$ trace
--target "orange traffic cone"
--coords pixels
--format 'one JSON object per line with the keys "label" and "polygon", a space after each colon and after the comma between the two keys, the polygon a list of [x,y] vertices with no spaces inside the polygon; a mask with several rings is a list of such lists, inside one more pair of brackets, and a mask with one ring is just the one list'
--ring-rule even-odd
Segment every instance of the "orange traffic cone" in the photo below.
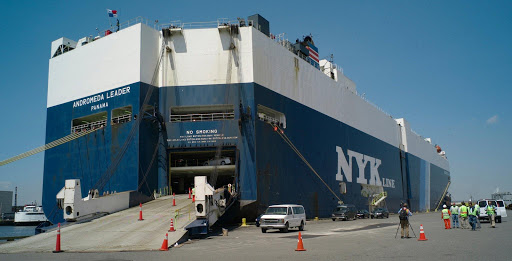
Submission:
{"label": "orange traffic cone", "polygon": [[174,223],[172,217],[171,220],[170,227],[168,231],[168,232],[172,232],[176,231],[174,227]]}
{"label": "orange traffic cone", "polygon": [[173,206],[176,206],[175,197],[175,193],[173,193]]}
{"label": "orange traffic cone", "polygon": [[306,249],[304,249],[303,244],[301,233],[299,231],[298,238],[298,242],[297,249],[294,251],[306,251]]}
{"label": "orange traffic cone", "polygon": [[194,204],[195,200],[195,195],[193,195],[192,197],[192,201]]}
{"label": "orange traffic cone", "polygon": [[53,250],[53,253],[57,253],[64,252],[61,250],[61,246],[60,229],[60,223],[58,223],[57,237],[56,242],[56,248],[54,252]]}
{"label": "orange traffic cone", "polygon": [[420,239],[419,237],[418,241],[425,241],[429,240],[425,237],[423,226],[421,223],[420,228]]}
{"label": "orange traffic cone", "polygon": [[142,214],[142,205],[140,202],[139,209],[140,207],[139,217],[138,221],[143,221],[144,220]]}
{"label": "orange traffic cone", "polygon": [[160,250],[161,251],[168,251],[168,235],[166,232],[166,234],[161,247]]}

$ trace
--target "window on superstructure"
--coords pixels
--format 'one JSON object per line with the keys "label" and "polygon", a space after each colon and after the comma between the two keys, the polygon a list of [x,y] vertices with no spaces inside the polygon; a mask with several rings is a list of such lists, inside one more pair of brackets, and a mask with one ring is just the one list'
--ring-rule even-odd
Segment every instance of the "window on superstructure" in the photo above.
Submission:
{"label": "window on superstructure", "polygon": [[72,121],[71,133],[78,133],[92,130],[105,127],[107,123],[107,112],[102,112],[94,114],[74,119]]}
{"label": "window on superstructure", "polygon": [[286,117],[284,113],[275,110],[267,107],[260,104],[257,105],[258,118],[262,121],[272,124],[279,125],[282,129],[286,128]]}
{"label": "window on superstructure", "polygon": [[127,106],[118,108],[112,110],[112,115],[111,124],[113,125],[122,124],[128,122],[130,122],[132,118],[132,106]]}
{"label": "window on superstructure", "polygon": [[234,111],[234,105],[230,104],[222,104],[220,105],[210,105],[188,106],[178,106],[170,108],[170,122],[184,122],[207,121],[231,120],[235,117]]}

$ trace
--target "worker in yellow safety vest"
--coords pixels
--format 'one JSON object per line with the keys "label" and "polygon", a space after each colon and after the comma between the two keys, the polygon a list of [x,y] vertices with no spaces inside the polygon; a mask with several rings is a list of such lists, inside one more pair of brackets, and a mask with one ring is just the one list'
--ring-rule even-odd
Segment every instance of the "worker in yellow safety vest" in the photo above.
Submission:
{"label": "worker in yellow safety vest", "polygon": [[469,222],[471,226],[471,229],[472,231],[476,231],[476,227],[478,211],[476,208],[476,206],[473,206],[472,203],[469,203],[469,210],[468,208],[469,214]]}
{"label": "worker in yellow safety vest", "polygon": [[454,204],[456,203],[452,203],[452,205],[450,209],[450,211],[452,215],[452,221],[454,225],[454,228],[459,228],[459,207]]}
{"label": "worker in yellow safety vest", "polygon": [[494,228],[495,228],[495,211],[496,207],[490,204],[490,202],[488,202],[488,205],[486,211],[488,216],[491,223],[491,227]]}
{"label": "worker in yellow safety vest", "polygon": [[464,202],[462,202],[462,206],[460,208],[461,226],[462,229],[467,229],[469,228],[468,221],[468,209]]}
{"label": "worker in yellow safety vest", "polygon": [[448,210],[446,205],[443,205],[442,215],[442,219],[443,219],[445,225],[445,229],[450,229],[450,216],[451,214],[449,210]]}
{"label": "worker in yellow safety vest", "polygon": [[479,229],[481,228],[480,219],[480,207],[478,202],[476,203],[475,204],[475,208],[477,212],[476,218],[477,228]]}

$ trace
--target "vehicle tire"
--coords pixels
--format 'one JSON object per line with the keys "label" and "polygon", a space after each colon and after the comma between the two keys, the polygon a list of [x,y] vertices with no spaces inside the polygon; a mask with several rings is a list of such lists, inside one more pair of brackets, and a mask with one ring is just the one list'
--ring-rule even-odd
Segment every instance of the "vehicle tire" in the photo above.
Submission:
{"label": "vehicle tire", "polygon": [[225,165],[226,164],[225,161],[221,161],[221,164],[219,165]]}
{"label": "vehicle tire", "polygon": [[375,216],[371,216],[371,219],[375,218],[373,217]]}
{"label": "vehicle tire", "polygon": [[208,166],[209,165],[208,162],[203,163],[203,166]]}
{"label": "vehicle tire", "polygon": [[304,229],[304,223],[302,220],[301,223],[299,227],[299,231],[303,231]]}
{"label": "vehicle tire", "polygon": [[336,221],[336,219],[334,218],[332,218],[332,221]]}
{"label": "vehicle tire", "polygon": [[289,228],[289,224],[288,221],[285,225],[285,228],[280,229],[281,232],[286,233],[288,232]]}
{"label": "vehicle tire", "polygon": [[501,217],[497,217],[499,218],[496,218],[496,223],[501,223]]}
{"label": "vehicle tire", "polygon": [[388,215],[387,213],[386,218],[389,218],[389,214]]}
{"label": "vehicle tire", "polygon": [[265,228],[261,228],[262,233],[266,233],[267,229]]}

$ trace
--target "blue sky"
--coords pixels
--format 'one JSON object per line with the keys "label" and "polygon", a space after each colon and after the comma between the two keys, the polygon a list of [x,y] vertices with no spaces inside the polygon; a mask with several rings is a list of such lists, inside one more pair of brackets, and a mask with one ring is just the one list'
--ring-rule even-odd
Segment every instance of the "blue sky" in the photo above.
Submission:
{"label": "blue sky", "polygon": [[[430,137],[446,151],[451,166],[452,184],[450,191],[456,200],[466,200],[471,195],[475,198],[488,197],[498,187],[503,191],[512,191],[512,172],[509,167],[512,128],[510,99],[512,92],[509,79],[512,71],[512,1],[359,1],[312,1],[238,1],[151,1],[89,1],[83,2],[42,1],[0,1],[0,12],[3,18],[2,31],[0,74],[3,81],[0,90],[0,108],[4,115],[0,129],[0,161],[45,144],[46,96],[51,42],[63,36],[76,40],[108,27],[106,8],[118,10],[120,22],[139,16],[164,23],[173,20],[180,20],[185,22],[214,21],[218,18],[246,17],[258,12],[270,21],[271,32],[275,34],[285,32],[290,41],[312,32],[322,58],[332,53],[336,63],[343,67],[345,74],[355,82],[360,93],[396,118],[405,117],[416,132],[426,137]],[[43,163],[42,153],[0,168],[0,190],[12,190],[18,185],[20,205],[36,200],[41,203]]]}

